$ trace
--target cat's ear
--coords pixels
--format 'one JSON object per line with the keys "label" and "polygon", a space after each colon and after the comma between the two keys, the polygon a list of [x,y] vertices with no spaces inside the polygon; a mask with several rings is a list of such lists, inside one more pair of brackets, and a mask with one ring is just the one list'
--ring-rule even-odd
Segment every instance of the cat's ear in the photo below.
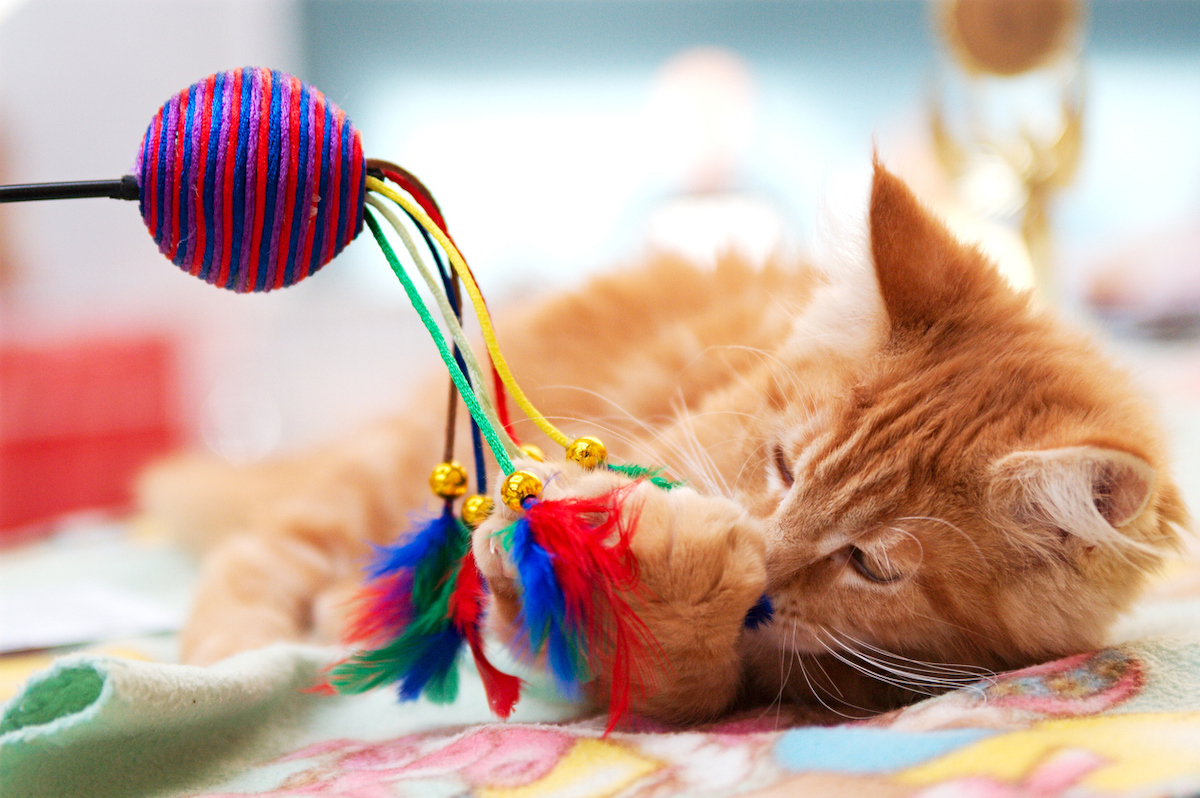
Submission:
{"label": "cat's ear", "polygon": [[947,314],[1006,288],[990,263],[974,248],[961,244],[941,221],[923,206],[906,184],[875,160],[869,211],[869,223],[871,252],[883,300],[893,328],[924,329]]}
{"label": "cat's ear", "polygon": [[1118,530],[1134,521],[1145,509],[1154,487],[1155,473],[1153,466],[1142,458],[1119,450],[1090,446],[1079,446],[1056,449],[1018,452],[1007,455],[994,465],[991,487],[993,505],[1024,525],[1043,526],[1072,535],[1090,545],[1118,540]]}

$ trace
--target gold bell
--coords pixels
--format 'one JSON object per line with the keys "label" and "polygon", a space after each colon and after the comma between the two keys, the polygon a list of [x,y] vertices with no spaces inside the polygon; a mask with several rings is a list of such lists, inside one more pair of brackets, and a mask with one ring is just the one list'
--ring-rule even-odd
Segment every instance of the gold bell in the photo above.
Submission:
{"label": "gold bell", "polygon": [[529,458],[538,462],[545,462],[545,457],[543,451],[537,446],[533,444],[523,444],[518,448]]}
{"label": "gold bell", "polygon": [[522,512],[524,499],[537,496],[543,491],[543,485],[540,479],[533,474],[525,471],[516,471],[506,477],[501,487],[501,497],[505,504],[515,512]]}
{"label": "gold bell", "polygon": [[604,464],[607,458],[607,450],[603,443],[594,437],[585,436],[577,439],[566,447],[566,457],[587,469],[594,469]]}
{"label": "gold bell", "polygon": [[480,494],[476,494],[467,498],[463,504],[461,514],[462,520],[466,526],[472,529],[476,528],[491,514],[494,504],[490,497]]}
{"label": "gold bell", "polygon": [[452,499],[464,495],[467,489],[468,477],[466,469],[456,461],[442,462],[434,468],[429,480],[430,486],[435,495],[445,499]]}

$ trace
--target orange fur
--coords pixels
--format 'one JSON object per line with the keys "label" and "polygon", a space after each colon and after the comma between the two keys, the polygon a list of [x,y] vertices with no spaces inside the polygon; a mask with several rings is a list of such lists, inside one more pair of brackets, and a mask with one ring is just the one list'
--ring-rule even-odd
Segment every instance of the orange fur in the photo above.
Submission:
{"label": "orange fur", "polygon": [[[640,484],[631,499],[639,514],[634,545],[646,587],[638,609],[661,646],[662,659],[640,673],[635,709],[672,722],[707,719],[743,702],[793,701],[856,715],[879,710],[1001,670],[1095,647],[1172,547],[1188,517],[1167,470],[1160,432],[1130,382],[1085,340],[1011,290],[979,252],[956,241],[898,179],[877,164],[869,211],[869,248],[858,276],[773,264],[758,269],[729,258],[709,273],[667,258],[596,280],[584,290],[512,315],[499,331],[505,351],[535,404],[573,433],[600,435],[616,460],[665,465],[692,487],[668,493]],[[204,662],[271,639],[300,637],[335,620],[334,598],[344,595],[368,541],[387,540],[421,499],[428,470],[438,453],[436,408],[290,464],[240,472],[241,511],[213,513],[212,479],[181,479],[169,466],[147,481],[148,504],[166,515],[197,506],[234,529],[209,553],[192,620],[184,636],[185,658]],[[510,517],[502,507],[475,533],[476,556],[493,589],[492,623],[502,634],[520,605],[510,568],[489,536]],[[593,495],[625,479],[554,462],[534,464],[557,495]],[[777,608],[773,624],[746,632],[741,620],[765,588]]]}

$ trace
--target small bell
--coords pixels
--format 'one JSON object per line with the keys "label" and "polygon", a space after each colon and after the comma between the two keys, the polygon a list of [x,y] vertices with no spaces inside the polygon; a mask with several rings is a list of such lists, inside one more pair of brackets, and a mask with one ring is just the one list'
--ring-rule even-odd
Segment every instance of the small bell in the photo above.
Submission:
{"label": "small bell", "polygon": [[434,468],[429,480],[430,486],[435,495],[444,499],[453,499],[461,496],[466,493],[468,482],[468,475],[466,469],[456,461],[442,462]]}
{"label": "small bell", "polygon": [[494,504],[490,497],[480,494],[476,494],[469,497],[464,501],[461,513],[462,521],[468,528],[473,529],[477,527],[491,514]]}
{"label": "small bell", "polygon": [[527,457],[537,462],[545,462],[545,457],[543,451],[537,446],[533,444],[522,444],[519,448]]}
{"label": "small bell", "polygon": [[607,458],[607,450],[603,443],[594,437],[585,436],[574,440],[566,449],[566,457],[587,469],[594,469],[604,464]]}
{"label": "small bell", "polygon": [[533,474],[525,471],[516,471],[506,477],[501,487],[501,496],[506,506],[518,513],[523,512],[523,503],[526,498],[539,496],[543,489],[543,485],[540,479]]}

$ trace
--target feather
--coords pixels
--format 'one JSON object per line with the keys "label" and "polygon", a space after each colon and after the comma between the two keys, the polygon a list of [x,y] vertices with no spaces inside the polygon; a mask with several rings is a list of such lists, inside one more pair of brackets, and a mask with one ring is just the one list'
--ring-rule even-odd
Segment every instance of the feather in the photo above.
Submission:
{"label": "feather", "polygon": [[590,680],[601,659],[607,660],[607,676],[610,683],[609,730],[628,710],[634,684],[645,683],[636,672],[648,668],[658,646],[628,601],[639,590],[637,562],[629,546],[636,519],[622,512],[630,488],[624,487],[596,497],[533,502],[512,528],[512,552],[522,587],[523,625],[534,653],[542,651],[543,643],[552,674],[569,695],[577,692],[579,682]]}
{"label": "feather", "polygon": [[481,634],[481,622],[485,600],[485,591],[481,576],[472,550],[468,549],[462,561],[454,591],[450,598],[449,607],[450,618],[470,648],[478,671],[484,686],[490,708],[499,717],[506,718],[510,715],[519,697],[521,683],[517,677],[499,671],[486,657]]}
{"label": "feather", "polygon": [[339,692],[360,692],[391,682],[397,682],[402,700],[414,699],[423,692],[433,701],[448,702],[456,697],[458,684],[455,663],[464,638],[450,619],[450,598],[454,591],[458,569],[469,545],[469,534],[447,505],[442,513],[419,529],[402,545],[379,548],[368,571],[372,579],[360,594],[361,600],[348,636],[368,646],[333,668],[329,681]]}
{"label": "feather", "polygon": [[774,611],[772,603],[767,595],[763,594],[758,601],[747,613],[743,622],[744,627],[751,630],[756,629],[769,623],[773,618]]}

